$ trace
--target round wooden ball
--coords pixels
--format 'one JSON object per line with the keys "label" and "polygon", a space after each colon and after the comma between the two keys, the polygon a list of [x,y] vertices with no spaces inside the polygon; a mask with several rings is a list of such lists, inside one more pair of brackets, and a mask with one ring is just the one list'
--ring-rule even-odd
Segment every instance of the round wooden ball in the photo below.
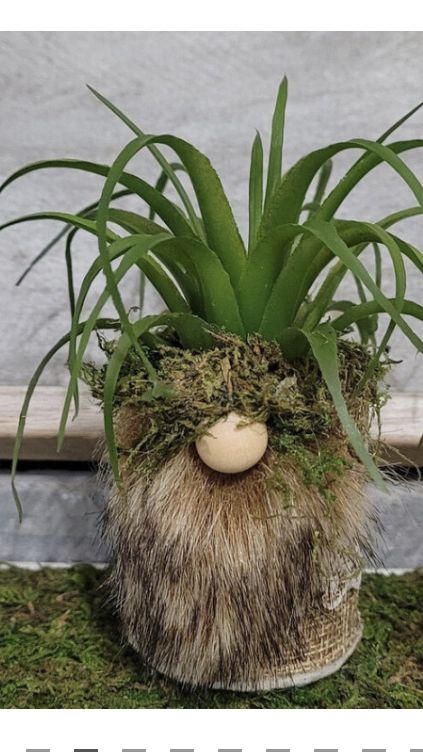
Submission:
{"label": "round wooden ball", "polygon": [[266,450],[268,442],[268,434],[266,424],[261,422],[251,422],[245,417],[234,412],[230,412],[226,417],[221,419],[196,441],[196,449],[203,462],[213,470],[223,473],[231,474],[243,472],[254,466],[262,457]]}

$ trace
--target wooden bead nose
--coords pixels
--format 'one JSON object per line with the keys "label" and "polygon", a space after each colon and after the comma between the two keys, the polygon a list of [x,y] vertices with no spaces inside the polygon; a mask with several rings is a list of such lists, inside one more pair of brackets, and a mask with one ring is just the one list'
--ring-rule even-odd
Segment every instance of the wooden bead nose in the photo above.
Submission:
{"label": "wooden bead nose", "polygon": [[266,424],[261,422],[249,422],[248,418],[231,411],[226,417],[221,419],[196,441],[196,449],[203,462],[212,469],[219,472],[231,474],[243,472],[254,466],[262,457],[266,450],[268,442],[268,434]]}

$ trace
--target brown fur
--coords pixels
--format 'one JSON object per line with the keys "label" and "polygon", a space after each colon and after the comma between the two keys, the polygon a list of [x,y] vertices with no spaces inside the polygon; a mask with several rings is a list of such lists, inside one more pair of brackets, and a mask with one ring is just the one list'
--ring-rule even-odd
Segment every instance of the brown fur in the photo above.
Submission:
{"label": "brown fur", "polygon": [[191,446],[182,450],[159,470],[150,484],[146,485],[141,473],[132,471],[124,480],[122,488],[111,490],[103,527],[114,554],[112,585],[127,638],[148,665],[184,683],[204,686],[256,683],[264,673],[271,674],[289,656],[302,660],[303,626],[324,609],[331,578],[340,579],[359,564],[360,554],[369,553],[368,534],[369,509],[366,497],[362,494],[363,472],[357,462],[332,484],[334,501],[325,500],[311,487],[307,487],[293,459],[277,459],[279,469],[282,461],[284,493],[271,484],[275,456],[270,449],[261,462],[248,472],[234,476],[221,475],[210,470],[203,464]]}

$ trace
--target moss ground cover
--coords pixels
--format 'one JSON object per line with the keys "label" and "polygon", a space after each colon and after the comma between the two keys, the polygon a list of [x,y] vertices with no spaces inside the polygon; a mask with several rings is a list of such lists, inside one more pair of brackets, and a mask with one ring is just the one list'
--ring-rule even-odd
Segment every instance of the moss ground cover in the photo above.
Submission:
{"label": "moss ground cover", "polygon": [[364,640],[345,667],[335,675],[314,685],[297,690],[250,694],[223,692],[191,692],[168,680],[153,675],[141,665],[135,652],[119,643],[117,622],[107,603],[106,590],[101,587],[106,574],[87,565],[65,570],[47,569],[35,572],[12,568],[0,572],[0,708],[358,708],[423,708],[423,571],[397,576],[365,575],[361,594],[361,609],[365,622]]}

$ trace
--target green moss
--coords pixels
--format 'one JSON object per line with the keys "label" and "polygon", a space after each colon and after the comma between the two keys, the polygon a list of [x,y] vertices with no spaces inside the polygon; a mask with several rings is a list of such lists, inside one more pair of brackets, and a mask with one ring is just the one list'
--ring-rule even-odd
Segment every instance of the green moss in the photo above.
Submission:
{"label": "green moss", "polygon": [[108,595],[102,587],[105,574],[87,566],[65,570],[45,570],[35,572],[13,569],[0,572],[0,708],[354,708],[423,708],[423,571],[397,577],[365,576],[361,596],[361,609],[365,622],[364,638],[354,655],[338,673],[314,685],[296,690],[248,694],[183,690],[173,682],[153,675],[143,667],[134,651],[119,644],[116,619],[105,604]]}
{"label": "green moss", "polygon": [[[192,443],[218,420],[233,410],[251,420],[266,420],[270,445],[281,455],[289,454],[300,463],[306,485],[315,485],[323,495],[328,495],[331,480],[348,466],[346,440],[330,395],[313,356],[292,362],[285,360],[279,346],[256,335],[250,336],[246,343],[234,335],[215,333],[216,348],[196,353],[173,344],[163,344],[148,352],[162,382],[171,386],[173,397],[145,402],[144,396],[149,386],[148,377],[136,352],[131,350],[122,368],[115,391],[117,445],[121,460],[143,472],[148,477],[182,447]],[[339,374],[347,402],[362,431],[366,435],[369,410],[379,410],[381,397],[378,385],[387,365],[380,365],[362,389],[355,393],[370,360],[370,352],[362,345],[340,339],[338,345]],[[95,398],[102,402],[106,368],[85,363],[83,375]],[[107,358],[114,351],[114,342],[99,340]]]}
{"label": "green moss", "polygon": [[[293,458],[301,471],[305,487],[314,486],[326,501],[332,501],[336,498],[330,487],[333,480],[343,475],[346,469],[352,466],[352,462],[345,454],[341,457],[339,442],[337,448],[331,441],[330,446],[319,446],[319,442],[315,441],[312,446],[298,441],[298,437],[285,433],[273,435],[271,442],[281,455],[286,454]],[[289,496],[289,489],[285,487],[283,462],[280,467],[276,464],[271,481],[272,485],[276,486],[284,493]]]}

